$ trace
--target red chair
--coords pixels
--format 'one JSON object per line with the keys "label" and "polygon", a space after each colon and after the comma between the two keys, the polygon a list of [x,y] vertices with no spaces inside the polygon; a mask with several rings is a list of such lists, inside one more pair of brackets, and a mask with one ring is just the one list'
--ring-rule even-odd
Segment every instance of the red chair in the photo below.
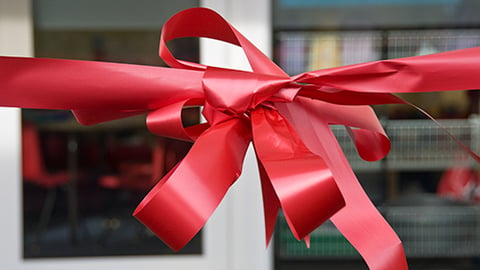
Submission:
{"label": "red chair", "polygon": [[51,189],[65,184],[70,180],[70,176],[68,172],[64,171],[53,173],[47,172],[44,162],[44,157],[42,153],[38,132],[36,127],[30,123],[23,123],[22,128],[22,162],[23,180],[26,182],[30,182],[45,188]]}
{"label": "red chair", "polygon": [[[114,239],[113,234],[120,232],[123,225],[121,219],[121,209],[127,209],[136,204],[138,199],[143,197],[162,177],[165,173],[165,145],[162,138],[158,138],[153,148],[149,145],[145,143],[127,144],[114,143],[110,148],[107,155],[108,162],[113,172],[109,174],[104,175],[99,178],[99,186],[106,189],[115,192],[107,198],[113,198],[114,201],[109,200],[108,203],[112,211],[120,213],[109,213],[103,221],[103,231],[96,242],[101,245],[107,245],[108,239]],[[139,224],[138,228],[131,237],[133,241],[148,235],[144,227]]]}
{"label": "red chair", "polygon": [[122,189],[136,191],[148,191],[170,170],[186,155],[191,146],[191,143],[164,138],[157,136],[153,150],[146,144],[128,145],[124,146],[117,144],[111,147],[109,158],[115,173],[105,175],[99,178],[99,186],[110,189]]}
{"label": "red chair", "polygon": [[158,139],[152,151],[148,145],[134,145],[124,146],[116,145],[110,150],[109,159],[115,172],[100,177],[99,184],[103,188],[119,190],[140,191],[147,191],[153,187],[164,174],[165,170],[164,161],[165,152],[163,143]]}
{"label": "red chair", "polygon": [[22,163],[23,181],[45,188],[48,191],[40,213],[40,220],[37,226],[36,237],[36,241],[40,242],[43,233],[47,227],[52,214],[56,198],[56,191],[57,187],[64,185],[71,180],[69,173],[65,171],[54,173],[48,172],[45,166],[39,136],[37,129],[33,124],[24,122],[22,126]]}

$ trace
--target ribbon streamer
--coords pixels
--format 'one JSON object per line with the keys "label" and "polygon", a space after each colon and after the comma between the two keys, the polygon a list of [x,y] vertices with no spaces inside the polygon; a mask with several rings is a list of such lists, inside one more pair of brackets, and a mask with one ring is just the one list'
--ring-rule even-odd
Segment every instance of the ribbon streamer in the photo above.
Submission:
{"label": "ribbon streamer", "polygon": [[[179,250],[200,230],[240,174],[246,149],[252,140],[257,154],[264,201],[266,234],[267,244],[271,237],[278,212],[281,207],[295,238],[308,240],[311,232],[329,218],[360,253],[371,269],[408,269],[401,241],[373,205],[358,182],[329,125],[338,124],[346,126],[362,158],[371,162],[384,158],[390,149],[390,142],[369,104],[407,103],[391,93],[480,89],[477,73],[480,68],[480,47],[422,56],[373,62],[309,72],[290,77],[270,60],[232,26],[214,11],[203,8],[192,8],[176,14],[163,26],[159,54],[171,68],[72,60],[9,57],[0,57],[0,106],[31,108],[72,110],[79,123],[89,125],[139,114],[147,114],[147,126],[152,133],[195,142],[187,156],[152,189],[135,210],[134,215],[174,250]],[[183,37],[206,37],[226,42],[242,48],[252,68],[251,72],[206,66],[176,59],[167,48],[166,41]],[[181,109],[186,106],[202,106],[207,123],[185,128],[181,122]]]}

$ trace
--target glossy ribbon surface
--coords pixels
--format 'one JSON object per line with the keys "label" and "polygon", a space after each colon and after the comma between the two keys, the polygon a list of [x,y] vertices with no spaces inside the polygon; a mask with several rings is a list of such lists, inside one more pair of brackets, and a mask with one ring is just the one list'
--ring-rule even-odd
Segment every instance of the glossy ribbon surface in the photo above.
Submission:
{"label": "glossy ribbon surface", "polygon": [[[174,250],[179,250],[200,230],[240,174],[247,146],[253,141],[258,160],[264,202],[267,243],[271,237],[278,212],[282,209],[294,236],[308,241],[310,233],[329,218],[359,252],[371,269],[408,269],[401,242],[367,197],[351,169],[329,125],[340,124],[346,127],[363,159],[370,161],[382,159],[390,149],[390,142],[369,104],[407,103],[391,93],[480,89],[480,81],[477,74],[480,69],[480,48],[475,48],[423,56],[373,62],[310,72],[290,77],[271,61],[241,34],[216,13],[208,9],[196,8],[183,11],[173,16],[164,26],[160,42],[160,55],[171,68],[84,61],[7,57],[0,57],[0,106],[72,110],[79,122],[88,125],[139,114],[147,113],[147,125],[150,131],[158,135],[194,141],[194,145],[186,157],[153,188],[136,209],[134,215]],[[204,37],[224,41],[242,48],[252,68],[250,72],[213,67],[177,60],[166,47],[166,41],[183,37]],[[181,121],[181,109],[186,106],[202,106],[207,123],[184,128]]]}

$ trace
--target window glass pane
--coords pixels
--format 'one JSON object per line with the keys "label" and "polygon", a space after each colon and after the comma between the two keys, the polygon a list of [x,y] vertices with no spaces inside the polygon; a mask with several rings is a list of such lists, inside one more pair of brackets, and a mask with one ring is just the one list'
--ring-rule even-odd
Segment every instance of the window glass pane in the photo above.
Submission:
{"label": "window glass pane", "polygon": [[[181,252],[175,253],[132,216],[133,210],[154,184],[186,154],[192,144],[186,142],[157,137],[148,132],[143,115],[88,127],[80,126],[69,111],[39,110],[23,110],[22,116],[23,136],[23,173],[24,177],[23,194],[24,227],[23,250],[24,258],[135,255],[174,254],[202,254],[202,237],[200,232]],[[35,57],[42,57],[90,60],[155,65],[164,65],[158,56],[159,35],[163,22],[178,10],[199,5],[196,1],[66,1],[34,0],[35,28]],[[197,62],[199,56],[198,41],[186,39],[172,42],[169,46],[178,58]],[[199,122],[199,109],[193,108],[184,111],[183,119],[187,126]]]}

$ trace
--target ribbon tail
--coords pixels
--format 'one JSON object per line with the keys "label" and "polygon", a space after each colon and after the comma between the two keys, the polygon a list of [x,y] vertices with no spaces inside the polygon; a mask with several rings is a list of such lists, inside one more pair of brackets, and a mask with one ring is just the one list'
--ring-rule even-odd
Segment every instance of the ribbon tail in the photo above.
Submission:
{"label": "ribbon tail", "polygon": [[311,239],[310,235],[306,235],[304,239],[306,247],[309,248],[311,247]]}
{"label": "ribbon tail", "polygon": [[277,196],[265,169],[259,159],[257,154],[257,160],[261,182],[264,211],[265,226],[266,244],[267,248],[271,241],[273,234],[278,214],[280,207],[280,202]]}
{"label": "ribbon tail", "polygon": [[282,116],[275,110],[263,107],[257,109],[251,113],[253,139],[256,152],[263,167],[279,200],[287,222],[295,237],[299,240],[303,239],[345,205],[343,198],[325,162],[318,156],[308,150]]}
{"label": "ribbon tail", "polygon": [[149,228],[173,250],[178,251],[192,239],[203,226],[221,201],[229,188],[240,175],[244,157],[251,138],[248,125],[237,119],[233,119],[214,126],[203,133],[197,140],[185,158],[150,191],[134,212],[134,216]]}
{"label": "ribbon tail", "polygon": [[335,137],[326,120],[321,115],[305,110],[300,98],[294,102],[289,104],[278,104],[279,111],[284,115],[295,128],[309,149],[313,152],[324,157],[345,199],[346,205],[330,219],[362,256],[371,269],[409,269],[400,239],[371,202],[354,174]]}
{"label": "ribbon tail", "polygon": [[387,135],[372,108],[367,105],[351,106],[328,103],[321,100],[314,100],[298,97],[297,99],[302,101],[303,107],[314,117],[319,117],[330,124],[345,126],[357,149],[359,154],[364,160],[371,161],[379,160],[385,157],[391,149],[390,141]]}
{"label": "ribbon tail", "polygon": [[[359,183],[340,147],[333,133],[327,125],[316,127],[316,134],[321,134],[323,151],[328,152],[332,171],[336,177],[339,186],[344,194],[347,206],[332,217],[332,222],[362,255],[371,269],[408,269],[404,252],[400,239],[378,211],[372,203]],[[355,225],[352,224],[352,220],[355,220]],[[337,151],[335,154],[331,151]]]}

